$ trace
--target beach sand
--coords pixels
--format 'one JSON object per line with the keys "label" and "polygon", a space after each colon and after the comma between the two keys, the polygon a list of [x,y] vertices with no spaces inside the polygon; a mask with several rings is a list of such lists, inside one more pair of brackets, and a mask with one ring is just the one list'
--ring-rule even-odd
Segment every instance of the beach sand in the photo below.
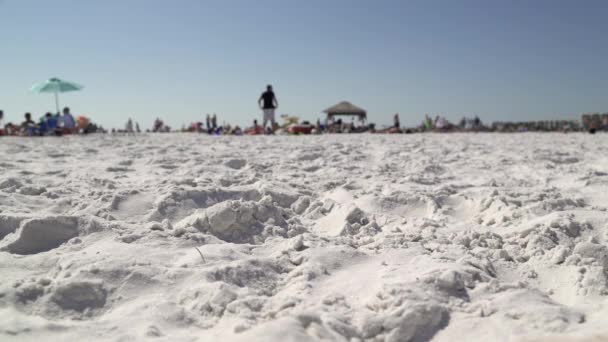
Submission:
{"label": "beach sand", "polygon": [[31,139],[0,138],[0,341],[14,341],[550,341],[607,340],[608,288],[608,134],[457,134],[213,137],[191,134],[120,136],[105,135]]}

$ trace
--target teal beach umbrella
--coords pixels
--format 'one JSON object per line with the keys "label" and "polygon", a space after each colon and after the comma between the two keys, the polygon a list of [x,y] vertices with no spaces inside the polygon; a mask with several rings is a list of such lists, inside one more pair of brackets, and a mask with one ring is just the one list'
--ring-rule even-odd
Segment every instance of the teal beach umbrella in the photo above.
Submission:
{"label": "teal beach umbrella", "polygon": [[78,84],[71,82],[61,80],[57,78],[52,78],[47,81],[35,84],[31,87],[31,91],[37,93],[54,93],[56,105],[57,113],[59,113],[59,105],[58,94],[66,92],[82,90],[84,87]]}

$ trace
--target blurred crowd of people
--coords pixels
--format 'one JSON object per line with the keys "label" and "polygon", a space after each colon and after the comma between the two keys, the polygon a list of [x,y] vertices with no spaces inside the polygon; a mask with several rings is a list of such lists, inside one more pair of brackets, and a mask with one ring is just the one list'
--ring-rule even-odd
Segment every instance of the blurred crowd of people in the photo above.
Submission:
{"label": "blurred crowd of people", "polygon": [[596,113],[591,113],[587,114],[582,114],[582,125],[583,129],[591,133],[595,133],[597,131],[608,131],[608,113],[602,113],[604,114]]}
{"label": "blurred crowd of people", "polygon": [[[446,119],[437,115],[433,121],[427,114],[424,121],[417,131],[428,132],[503,132],[563,132],[588,131],[587,125],[576,120],[555,120],[504,122],[494,122],[489,125],[485,125],[477,115],[472,118],[463,117],[456,125]],[[608,130],[608,118],[606,127]]]}
{"label": "blurred crowd of people", "polygon": [[[271,134],[318,134],[331,133],[335,134],[346,133],[403,133],[407,134],[429,132],[443,133],[458,132],[546,132],[608,131],[608,113],[600,117],[584,117],[582,122],[575,120],[557,120],[510,122],[494,122],[488,125],[484,124],[478,116],[462,117],[457,123],[453,123],[443,116],[437,114],[433,118],[427,114],[421,124],[415,127],[402,127],[398,113],[393,115],[393,125],[379,128],[373,123],[366,123],[364,118],[360,119],[352,116],[349,121],[341,118],[317,119],[316,124],[308,121],[300,121],[298,117],[286,115],[280,115],[284,121],[282,125],[276,122],[271,126],[263,127],[256,118],[250,127],[233,126],[224,122],[220,125],[217,124],[217,114],[207,115],[205,122],[195,122],[186,127],[182,127],[181,132],[187,132],[206,133],[212,135],[248,135]],[[162,132],[163,130],[155,129],[154,132]]]}
{"label": "blurred crowd of people", "polygon": [[425,114],[425,118],[421,125],[418,126],[415,131],[427,132],[428,131],[442,132],[459,131],[482,131],[486,130],[486,128],[479,117],[475,115],[475,116],[471,118],[467,117],[462,117],[458,123],[454,124],[444,117],[440,115],[436,115],[433,120],[428,114]]}
{"label": "blurred crowd of people", "polygon": [[19,136],[57,136],[75,134],[85,134],[98,132],[102,132],[103,128],[93,123],[86,117],[82,115],[74,116],[67,106],[62,112],[54,114],[47,112],[36,121],[33,120],[32,115],[30,112],[24,114],[24,120],[18,124],[11,122],[4,123],[4,112],[0,109],[0,135]]}
{"label": "blurred crowd of people", "polygon": [[[601,114],[597,113],[582,115],[582,120],[561,120],[510,122],[495,122],[486,126],[478,116],[468,117],[463,117],[455,124],[439,114],[433,118],[427,114],[420,126],[408,128],[401,126],[400,118],[398,113],[393,115],[393,125],[377,129],[374,123],[365,123],[365,117],[350,116],[350,122],[334,117],[326,118],[323,123],[319,118],[314,124],[307,121],[300,122],[299,118],[284,114],[280,116],[285,122],[280,126],[274,119],[274,114],[269,116],[266,108],[264,124],[259,124],[257,119],[253,121],[251,126],[243,128],[237,125],[233,126],[225,122],[219,126],[217,114],[206,114],[204,122],[195,122],[186,127],[182,127],[181,132],[187,132],[206,133],[212,135],[248,135],[271,134],[312,134],[335,133],[410,133],[433,132],[566,132],[587,131],[593,133],[600,131],[608,131],[608,113]],[[103,127],[96,125],[83,115],[75,116],[71,113],[70,108],[66,107],[61,113],[53,114],[48,112],[36,121],[32,118],[32,113],[25,113],[23,122],[17,124],[10,122],[4,124],[4,113],[0,109],[0,135],[25,136],[57,136],[74,134],[105,133]],[[112,129],[111,133],[122,133],[133,134],[142,132],[139,123],[129,118],[123,129]],[[172,128],[159,118],[155,118],[151,129],[144,132],[172,132]],[[271,125],[266,126],[269,120]]]}

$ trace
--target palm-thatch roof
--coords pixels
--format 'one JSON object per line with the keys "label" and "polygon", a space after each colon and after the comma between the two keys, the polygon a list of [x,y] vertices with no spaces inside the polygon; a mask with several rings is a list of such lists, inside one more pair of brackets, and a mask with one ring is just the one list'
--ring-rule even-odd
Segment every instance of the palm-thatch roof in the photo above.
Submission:
{"label": "palm-thatch roof", "polygon": [[366,110],[356,106],[351,103],[347,101],[343,101],[323,111],[328,114],[328,118],[335,116],[344,115],[357,116],[360,118],[366,118]]}

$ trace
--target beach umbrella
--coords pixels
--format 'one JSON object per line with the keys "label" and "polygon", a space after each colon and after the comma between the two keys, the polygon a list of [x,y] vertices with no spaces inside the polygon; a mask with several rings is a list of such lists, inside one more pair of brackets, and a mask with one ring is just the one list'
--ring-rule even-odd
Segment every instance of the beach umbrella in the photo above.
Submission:
{"label": "beach umbrella", "polygon": [[60,113],[59,108],[59,103],[58,94],[61,93],[73,91],[78,91],[84,88],[82,86],[72,82],[61,80],[57,78],[52,78],[48,80],[31,86],[31,91],[37,93],[54,93],[56,105],[57,113]]}

